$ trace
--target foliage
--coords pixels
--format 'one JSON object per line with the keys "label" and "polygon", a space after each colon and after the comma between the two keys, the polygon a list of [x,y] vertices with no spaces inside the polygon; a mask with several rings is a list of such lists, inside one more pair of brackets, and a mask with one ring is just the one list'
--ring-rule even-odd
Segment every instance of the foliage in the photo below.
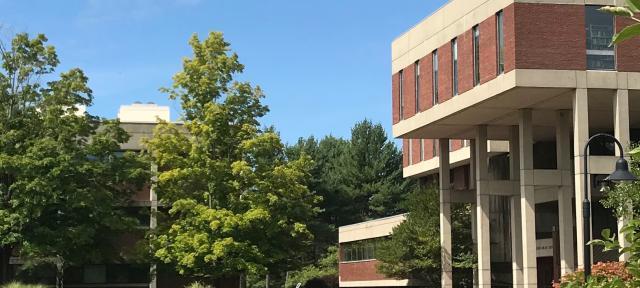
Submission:
{"label": "foliage", "polygon": [[[585,287],[637,287],[635,286],[631,286],[633,278],[631,274],[629,274],[624,262],[600,262],[592,265],[592,276]],[[553,288],[571,288],[584,287],[584,270],[578,270],[578,271],[564,275],[561,280],[561,283],[554,283]]]}
{"label": "foliage", "polygon": [[47,286],[35,284],[25,284],[16,282],[12,282],[1,287],[4,288],[44,288]]}
{"label": "foliage", "polygon": [[640,20],[635,17],[636,13],[640,12],[640,0],[626,0],[626,6],[606,6],[599,9],[600,11],[612,14],[616,16],[628,18],[636,22],[635,24],[629,25],[613,36],[612,40],[612,44],[618,44],[624,41],[640,35]]}
{"label": "foliage", "polygon": [[[628,183],[617,183],[613,189],[607,189],[605,196],[601,202],[605,208],[613,209],[618,217],[633,218],[637,218],[636,215],[640,215],[640,182],[632,182]],[[630,153],[629,169],[635,175],[640,175],[640,147],[633,149]]]}
{"label": "foliage", "polygon": [[295,287],[300,282],[304,287],[308,281],[315,279],[335,278],[337,281],[338,275],[338,248],[335,246],[331,246],[327,251],[323,258],[319,260],[317,264],[308,265],[298,271],[291,273],[285,287]]}
{"label": "foliage", "polygon": [[[91,106],[93,99],[91,90],[87,85],[88,79],[80,69],[75,68],[56,77],[54,73],[59,61],[54,47],[46,45],[47,39],[43,34],[30,39],[28,34],[17,34],[9,46],[0,45],[1,62],[0,77],[0,245],[5,256],[16,252],[28,261],[40,259],[57,259],[59,268],[88,261],[98,261],[109,256],[106,249],[97,249],[108,245],[109,236],[133,227],[135,220],[128,217],[118,207],[126,206],[133,192],[141,187],[148,176],[147,165],[134,154],[119,155],[120,144],[127,142],[130,136],[115,122],[104,120],[86,113],[79,113],[78,106]],[[49,79],[48,83],[43,83],[42,79]]]}
{"label": "foliage", "polygon": [[439,202],[438,191],[433,187],[424,190],[420,189],[410,195],[409,206],[409,212],[405,221],[393,229],[393,232],[388,241],[381,242],[375,254],[380,262],[377,270],[388,277],[400,279],[419,279],[428,281],[434,284],[439,283],[441,258],[439,236]]}
{"label": "foliage", "polygon": [[317,212],[315,205],[319,198],[308,190],[306,183],[312,163],[307,155],[291,161],[285,158],[285,148],[276,132],[272,128],[262,129],[258,120],[268,112],[268,108],[261,103],[262,91],[246,82],[232,82],[234,74],[243,70],[236,54],[232,54],[221,33],[210,33],[207,39],[201,42],[195,34],[190,41],[194,56],[183,61],[183,70],[175,75],[173,87],[164,89],[172,99],[180,99],[185,113],[183,127],[166,123],[158,126],[147,145],[151,157],[158,167],[156,187],[160,203],[171,207],[168,212],[161,212],[164,221],[149,237],[153,256],[159,261],[174,265],[180,274],[215,278],[242,274],[259,274],[271,269],[282,271],[296,263],[296,255],[308,245],[312,238],[306,224]]}

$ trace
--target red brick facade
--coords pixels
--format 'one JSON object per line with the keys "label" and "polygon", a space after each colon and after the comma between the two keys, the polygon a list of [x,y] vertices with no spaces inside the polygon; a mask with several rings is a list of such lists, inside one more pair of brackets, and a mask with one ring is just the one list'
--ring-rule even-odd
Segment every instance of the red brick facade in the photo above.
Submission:
{"label": "red brick facade", "polygon": [[[640,38],[636,37],[625,41],[620,44],[616,45],[616,54],[617,70],[623,72],[635,72],[640,71],[640,48]],[[625,27],[631,24],[636,24],[636,22],[627,18],[621,17],[616,17],[615,27],[617,32],[621,31]]]}
{"label": "red brick facade", "polygon": [[378,273],[376,267],[379,261],[375,260],[370,260],[372,261],[367,261],[347,263],[339,263],[340,277],[340,281],[368,281],[383,280],[387,279],[382,275]]}
{"label": "red brick facade", "polygon": [[403,139],[402,151],[403,157],[403,167],[405,167],[409,166],[409,150],[408,152],[409,146],[409,139]]}
{"label": "red brick facade", "polygon": [[415,65],[413,64],[405,68],[403,74],[404,81],[403,86],[403,96],[404,110],[403,108],[404,119],[407,119],[415,115],[416,108],[415,93]]}
{"label": "red brick facade", "polygon": [[[563,5],[519,3],[515,7],[515,29],[516,41],[515,50],[516,68],[521,69],[544,69],[567,70],[586,70],[586,64],[585,6],[580,5]],[[553,27],[553,29],[546,29],[541,27]]]}
{"label": "red brick facade", "polygon": [[495,15],[481,22],[479,26],[480,38],[480,83],[483,84],[495,78],[497,74],[497,51],[496,47],[497,42],[496,33],[496,18]]}
{"label": "red brick facade", "polygon": [[452,54],[451,43],[446,43],[438,49],[438,97],[439,103],[443,103],[452,98]]}
{"label": "red brick facade", "polygon": [[420,144],[421,140],[419,139],[412,139],[413,142],[411,146],[412,146],[412,163],[415,164],[421,162],[420,155],[420,148],[421,148]]}
{"label": "red brick facade", "polygon": [[503,22],[504,46],[504,51],[505,73],[514,70],[516,65],[516,53],[515,55],[516,47],[515,18],[515,3],[506,7],[503,11]]}
{"label": "red brick facade", "polygon": [[469,30],[458,37],[458,70],[459,80],[458,84],[459,90],[459,95],[472,89],[474,85],[473,80],[473,39],[472,32],[473,31]]}
{"label": "red brick facade", "polygon": [[432,75],[433,71],[432,66],[432,52],[423,57],[420,61],[420,71],[421,75],[420,80],[420,111],[425,111],[433,106],[433,94]]}

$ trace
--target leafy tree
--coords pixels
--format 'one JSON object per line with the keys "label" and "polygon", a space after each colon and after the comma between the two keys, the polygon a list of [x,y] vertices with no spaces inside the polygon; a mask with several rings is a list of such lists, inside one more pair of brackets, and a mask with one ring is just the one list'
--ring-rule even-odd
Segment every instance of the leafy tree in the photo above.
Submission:
{"label": "leafy tree", "polygon": [[158,126],[147,145],[151,157],[158,167],[157,190],[159,201],[170,208],[164,216],[167,220],[149,236],[153,255],[159,261],[174,265],[180,274],[214,278],[229,277],[244,274],[262,274],[267,270],[282,271],[296,263],[296,255],[309,244],[312,238],[306,224],[317,212],[315,204],[319,199],[306,186],[312,163],[307,155],[291,161],[285,158],[285,148],[274,129],[260,129],[259,119],[269,111],[261,102],[263,91],[245,82],[233,82],[234,75],[244,70],[236,54],[230,52],[229,43],[225,42],[221,33],[210,33],[207,39],[201,41],[194,35],[189,42],[193,50],[193,57],[183,60],[183,70],[175,75],[172,88],[163,89],[170,97],[181,100],[185,123],[181,126],[166,123]]}
{"label": "leafy tree", "polygon": [[285,284],[285,288],[294,287],[300,282],[304,287],[309,281],[316,279],[331,279],[331,281],[324,281],[327,282],[337,283],[338,273],[338,248],[335,246],[331,246],[327,251],[323,258],[319,260],[317,264],[313,264],[305,266],[301,270],[291,273],[289,278]]}
{"label": "leafy tree", "polygon": [[[53,74],[59,61],[54,47],[46,45],[47,39],[43,34],[32,38],[25,34],[17,34],[9,46],[0,45],[1,68],[0,73],[0,245],[2,249],[2,281],[8,281],[8,258],[15,252],[30,263],[36,262],[56,264],[59,278],[65,266],[103,259],[109,255],[107,250],[95,248],[106,246],[107,235],[114,235],[131,227],[135,223],[118,208],[127,205],[134,190],[138,190],[148,177],[146,164],[132,154],[119,155],[120,145],[129,140],[129,135],[113,121],[105,121],[89,114],[78,112],[78,106],[90,106],[93,100],[92,92],[87,85],[87,76],[78,68],[60,74],[57,79]],[[51,79],[44,84],[42,78]]]}
{"label": "leafy tree", "polygon": [[[440,286],[441,250],[439,235],[439,195],[436,186],[431,185],[423,188],[418,188],[409,195],[407,203],[409,211],[404,222],[394,228],[391,236],[380,244],[376,252],[377,259],[379,260],[378,271],[388,277],[402,279],[413,279],[425,281],[427,285]],[[470,227],[470,205],[452,205],[452,224],[454,241],[453,254],[453,267],[465,269],[474,268],[476,261],[473,252]]]}
{"label": "leafy tree", "polygon": [[612,14],[618,16],[628,18],[636,22],[635,24],[629,25],[613,36],[612,44],[618,44],[624,41],[640,35],[640,19],[636,18],[635,15],[636,13],[640,12],[640,0],[626,0],[626,6],[606,6],[599,9],[601,11]]}

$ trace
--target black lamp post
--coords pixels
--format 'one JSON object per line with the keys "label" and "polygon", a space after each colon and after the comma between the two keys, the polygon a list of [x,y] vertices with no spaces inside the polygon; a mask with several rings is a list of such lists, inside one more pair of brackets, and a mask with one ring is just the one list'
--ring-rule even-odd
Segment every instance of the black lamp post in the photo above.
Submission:
{"label": "black lamp post", "polygon": [[606,178],[607,181],[616,182],[628,182],[637,180],[636,176],[630,172],[628,162],[624,158],[623,147],[619,140],[613,136],[608,134],[600,133],[591,137],[586,144],[584,150],[584,176],[585,198],[583,202],[583,219],[584,250],[584,268],[585,284],[591,273],[591,253],[589,245],[587,243],[591,240],[590,221],[591,215],[590,190],[591,186],[589,182],[588,159],[588,149],[593,140],[600,138],[608,138],[616,143],[620,151],[621,156],[616,162],[615,171]]}

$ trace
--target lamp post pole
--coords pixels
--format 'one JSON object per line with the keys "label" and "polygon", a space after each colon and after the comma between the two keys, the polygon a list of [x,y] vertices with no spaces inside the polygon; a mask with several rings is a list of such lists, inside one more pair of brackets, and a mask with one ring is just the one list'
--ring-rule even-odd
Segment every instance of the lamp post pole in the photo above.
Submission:
{"label": "lamp post pole", "polygon": [[597,138],[607,138],[615,142],[620,151],[620,158],[616,163],[616,170],[606,179],[609,181],[619,182],[624,181],[635,181],[636,177],[629,172],[629,167],[627,162],[624,158],[624,150],[622,145],[618,139],[611,135],[602,133],[593,136],[589,139],[584,148],[583,160],[584,162],[584,180],[585,198],[583,202],[583,217],[584,253],[584,273],[585,283],[587,282],[588,278],[591,274],[591,252],[589,243],[591,239],[591,209],[590,194],[591,186],[589,182],[588,157],[590,144]]}

